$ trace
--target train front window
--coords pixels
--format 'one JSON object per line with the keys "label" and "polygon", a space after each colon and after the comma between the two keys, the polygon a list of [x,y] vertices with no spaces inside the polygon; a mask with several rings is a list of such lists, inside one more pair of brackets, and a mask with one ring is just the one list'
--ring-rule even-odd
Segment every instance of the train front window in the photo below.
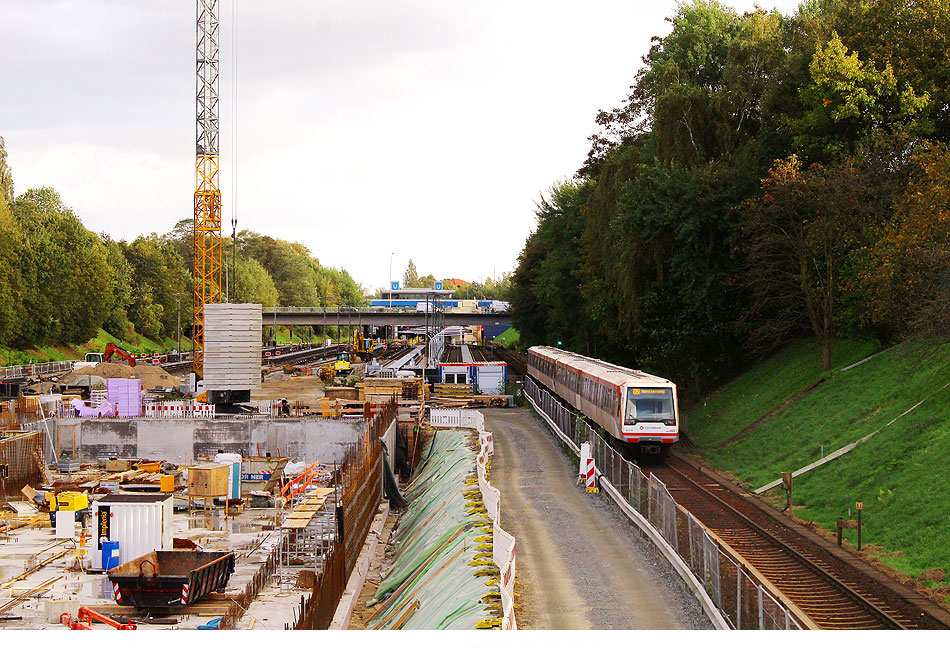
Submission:
{"label": "train front window", "polygon": [[631,425],[641,422],[663,422],[667,424],[675,424],[675,417],[673,401],[673,393],[671,388],[628,388],[624,425]]}

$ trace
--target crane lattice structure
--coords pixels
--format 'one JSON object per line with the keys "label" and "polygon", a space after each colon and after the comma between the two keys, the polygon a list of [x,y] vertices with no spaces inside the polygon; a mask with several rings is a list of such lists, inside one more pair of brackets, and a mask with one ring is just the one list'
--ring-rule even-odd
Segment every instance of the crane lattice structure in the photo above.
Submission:
{"label": "crane lattice structure", "polygon": [[204,345],[204,305],[221,302],[222,268],[221,237],[221,194],[218,183],[219,163],[219,52],[218,39],[219,33],[218,0],[197,0],[196,65],[196,188],[194,196],[194,286],[193,370],[199,378],[203,375]]}

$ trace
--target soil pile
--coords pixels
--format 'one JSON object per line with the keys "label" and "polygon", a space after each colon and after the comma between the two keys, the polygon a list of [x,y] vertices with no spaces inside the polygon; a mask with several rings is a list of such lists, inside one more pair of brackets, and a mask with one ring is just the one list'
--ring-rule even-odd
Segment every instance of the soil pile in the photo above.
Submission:
{"label": "soil pile", "polygon": [[177,386],[181,382],[178,378],[167,373],[160,367],[139,363],[134,368],[122,363],[103,362],[93,367],[85,367],[63,376],[60,382],[66,384],[80,376],[93,375],[100,376],[107,379],[112,378],[133,378],[142,380],[142,388],[146,390],[156,388],[168,388]]}

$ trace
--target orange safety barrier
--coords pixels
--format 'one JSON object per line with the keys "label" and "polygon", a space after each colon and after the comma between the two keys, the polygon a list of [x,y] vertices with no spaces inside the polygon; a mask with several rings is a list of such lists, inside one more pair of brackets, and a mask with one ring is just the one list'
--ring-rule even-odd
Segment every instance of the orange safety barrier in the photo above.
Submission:
{"label": "orange safety barrier", "polygon": [[[315,462],[306,469],[300,474],[285,485],[281,491],[281,496],[289,499],[296,495],[302,488],[306,487],[307,483],[316,475],[316,472],[310,473],[320,462]],[[294,485],[306,478],[306,481],[300,484],[294,489]],[[290,492],[289,496],[287,495],[288,491]]]}

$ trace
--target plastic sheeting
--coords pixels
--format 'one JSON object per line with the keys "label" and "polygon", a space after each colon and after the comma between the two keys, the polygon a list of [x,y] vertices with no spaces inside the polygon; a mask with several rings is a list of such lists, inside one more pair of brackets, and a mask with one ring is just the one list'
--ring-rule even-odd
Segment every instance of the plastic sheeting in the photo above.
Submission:
{"label": "plastic sheeting", "polygon": [[486,512],[478,487],[475,460],[480,448],[477,437],[469,430],[440,430],[436,434],[425,460],[403,494],[410,503],[400,521],[396,537],[396,556],[393,566],[379,587],[374,601],[381,603],[378,613],[369,623],[370,627],[380,629],[472,629],[489,623],[500,615],[499,586],[500,573],[492,558],[492,540],[493,525]]}
{"label": "plastic sheeting", "polygon": [[99,407],[95,408],[90,407],[80,399],[77,398],[72,400],[71,405],[76,411],[79,417],[111,417],[115,415],[115,407],[107,401],[102,403]]}

